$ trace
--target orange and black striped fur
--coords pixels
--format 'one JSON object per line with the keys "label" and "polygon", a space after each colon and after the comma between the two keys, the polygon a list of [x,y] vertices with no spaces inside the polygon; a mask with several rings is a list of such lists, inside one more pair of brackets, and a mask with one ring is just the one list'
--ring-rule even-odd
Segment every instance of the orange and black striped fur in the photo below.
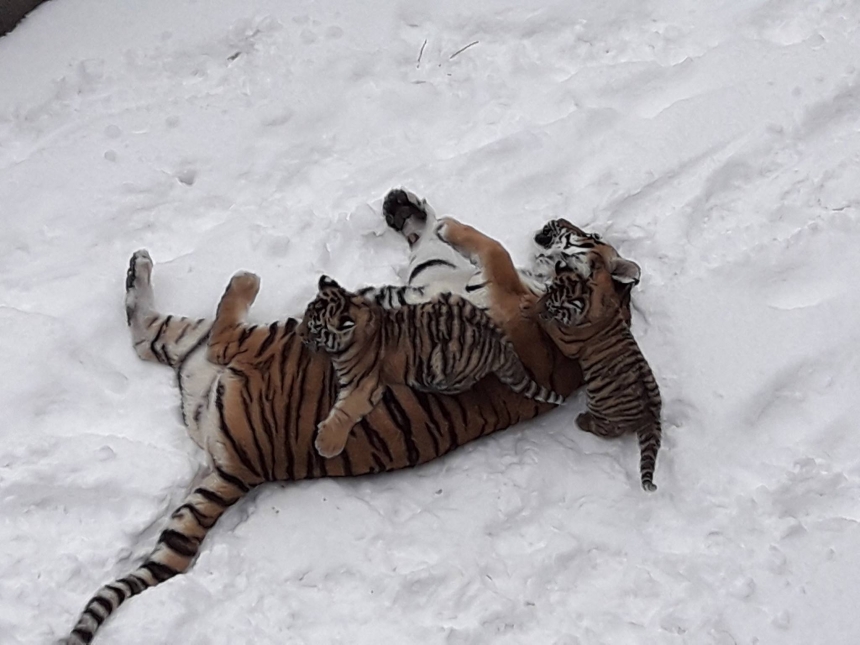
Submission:
{"label": "orange and black striped fur", "polygon": [[[387,307],[425,302],[438,293],[455,293],[484,309],[490,308],[493,297],[488,286],[486,272],[475,253],[462,253],[436,233],[445,219],[440,220],[427,202],[409,191],[401,188],[388,191],[383,204],[383,214],[388,225],[403,236],[410,246],[410,257],[407,284],[403,286],[370,287],[360,290],[359,294]],[[613,275],[625,310],[629,311],[631,289],[639,282],[640,270],[635,263],[621,258],[615,249],[596,234],[587,232],[565,219],[559,218],[547,222],[532,238],[534,245],[530,266],[512,269],[518,276],[520,282],[532,291],[543,292],[555,274],[555,265],[559,262],[570,263],[576,256],[597,251],[614,262]]]}
{"label": "orange and black striped fur", "polygon": [[[329,356],[337,373],[340,389],[337,400],[326,419],[320,424],[315,446],[323,457],[334,457],[342,451],[352,430],[380,401],[387,387],[404,383],[418,391],[454,394],[466,391],[489,374],[493,374],[503,383],[519,394],[539,401],[562,404],[563,397],[541,386],[531,379],[510,342],[483,310],[456,295],[441,294],[424,303],[387,309],[343,288],[331,278],[322,275],[318,284],[319,294],[308,305],[297,333],[306,345]],[[214,332],[209,346],[212,352],[219,339]],[[222,314],[220,308],[214,327],[219,330]],[[222,301],[222,310],[230,294],[231,287]]]}
{"label": "orange and black striped fur", "polygon": [[[563,220],[552,221],[535,237],[548,236],[535,241],[563,246],[566,251],[557,264],[557,275],[543,296],[522,280],[505,249],[497,242],[471,227],[451,218],[442,218],[437,227],[437,235],[479,265],[483,270],[490,296],[490,315],[508,333],[537,338],[548,332],[559,352],[580,361],[585,377],[589,411],[579,416],[577,422],[582,429],[601,436],[618,436],[631,429],[638,431],[640,440],[642,484],[646,490],[654,490],[653,474],[657,451],[660,446],[660,396],[651,371],[629,330],[630,313],[629,308],[630,289],[638,280],[640,267],[618,255],[614,248]],[[578,304],[580,296],[572,296],[567,285],[589,294],[594,302],[590,313],[606,332],[589,341],[587,350],[583,350],[584,345],[572,345],[567,334],[576,333],[589,335],[591,327],[569,328],[562,323],[574,325],[592,318],[553,318],[544,312],[542,317],[521,313],[535,310],[536,305],[554,307],[546,311],[568,312]],[[571,252],[577,244],[557,240],[562,234],[580,238],[584,235],[589,242],[581,251]],[[591,280],[571,278],[579,275],[570,266],[593,266]],[[642,400],[627,401],[641,387]],[[637,410],[632,421],[628,417],[628,410]]]}
{"label": "orange and black striped fur", "polygon": [[[521,307],[533,303],[555,276],[555,264],[576,265],[582,256],[599,255],[609,267],[613,289],[619,298],[621,314],[629,324],[630,318],[630,291],[639,281],[640,269],[635,263],[620,256],[612,246],[602,241],[597,235],[587,233],[563,219],[552,220],[535,235],[535,241],[540,250],[535,257],[536,269],[531,271],[515,268],[508,252],[499,242],[451,217],[438,219],[435,232],[438,237],[479,267],[484,277],[483,288],[488,292],[489,312],[497,324],[509,335],[526,336],[536,343],[544,331],[536,320],[524,319],[521,315]],[[552,270],[545,267],[552,259]]]}
{"label": "orange and black striped fur", "polygon": [[[522,397],[494,377],[485,378],[468,391],[453,396],[396,385],[384,390],[379,404],[357,425],[344,451],[333,459],[322,458],[313,447],[317,428],[338,399],[338,379],[329,357],[306,348],[295,332],[298,322],[293,318],[261,326],[238,323],[244,307],[236,307],[223,321],[212,362],[209,358],[213,321],[160,314],[155,308],[151,279],[153,264],[146,250],[132,255],[126,281],[126,307],[133,345],[141,359],[160,362],[174,369],[180,393],[183,420],[192,439],[206,451],[210,466],[206,474],[170,517],[151,554],[132,572],[102,587],[88,602],[66,643],[76,645],[90,643],[99,627],[127,599],[189,569],[206,535],[223,513],[252,489],[265,482],[371,474],[415,466],[441,456],[459,446],[555,408],[554,405]],[[558,352],[521,352],[523,362],[539,383],[566,397],[582,384],[579,366]]]}
{"label": "orange and black striped fur", "polygon": [[[152,553],[131,573],[102,587],[88,603],[66,642],[75,645],[91,642],[97,629],[127,599],[188,569],[208,532],[228,508],[261,483],[377,473],[413,466],[435,459],[459,446],[556,408],[519,395],[493,377],[485,378],[467,392],[450,396],[398,385],[386,389],[379,404],[358,424],[342,454],[324,460],[313,447],[318,424],[325,418],[338,397],[338,378],[328,357],[305,348],[295,333],[298,322],[293,318],[258,327],[237,321],[245,315],[241,306],[232,313],[234,323],[219,331],[221,352],[209,360],[212,321],[160,314],[156,308],[151,281],[152,261],[145,250],[132,255],[126,281],[126,307],[133,345],[140,358],[170,366],[177,376],[182,417],[191,439],[207,453],[209,467],[203,478],[171,516]],[[428,296],[442,284],[456,284],[470,264],[435,235],[435,220],[422,211],[423,200],[401,198],[404,191],[397,191],[397,198],[385,201],[401,208],[396,219],[385,212],[387,222],[423,254],[413,256],[409,274],[418,280],[437,272],[426,291],[422,285],[364,291],[366,299],[391,304]],[[538,383],[566,397],[583,384],[579,364],[563,355],[548,336],[535,325],[517,321],[501,325],[523,363]],[[450,267],[428,258],[435,246],[448,248]],[[456,277],[439,273],[449,267]],[[511,300],[500,308],[511,312]],[[466,298],[472,293],[464,281]]]}
{"label": "orange and black striped fur", "polygon": [[604,258],[597,253],[579,259],[577,269],[560,263],[556,277],[545,293],[527,312],[530,317],[539,319],[558,346],[568,357],[579,359],[585,378],[588,411],[577,417],[579,427],[598,436],[616,437],[628,432],[636,432],[639,441],[641,485],[647,492],[656,490],[653,480],[656,459],[661,443],[661,396],[651,369],[632,334]]}

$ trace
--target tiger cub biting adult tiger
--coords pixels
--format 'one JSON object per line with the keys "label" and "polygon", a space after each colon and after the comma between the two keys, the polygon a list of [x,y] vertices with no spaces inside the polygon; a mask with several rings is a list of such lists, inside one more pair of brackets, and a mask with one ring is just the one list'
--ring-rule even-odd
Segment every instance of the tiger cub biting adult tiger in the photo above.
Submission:
{"label": "tiger cub biting adult tiger", "polygon": [[637,434],[640,447],[640,472],[642,488],[649,492],[656,490],[653,478],[657,454],[661,445],[661,399],[658,386],[651,369],[634,338],[624,317],[618,296],[612,286],[612,279],[602,256],[594,254],[579,259],[573,267],[563,263],[557,265],[557,274],[544,295],[534,303],[524,307],[525,314],[539,319],[558,347],[569,357],[579,360],[584,374],[588,410],[577,417],[576,422],[581,429],[603,437],[617,437],[630,431]]}
{"label": "tiger cub biting adult tiger", "polygon": [[617,437],[629,430],[638,432],[641,452],[640,474],[643,488],[648,491],[657,490],[652,478],[661,438],[659,391],[650,369],[630,332],[629,286],[638,282],[639,266],[623,258],[610,246],[599,242],[584,250],[567,254],[556,266],[556,275],[542,294],[523,281],[506,250],[495,240],[469,226],[449,217],[440,219],[437,225],[437,236],[481,267],[490,296],[490,315],[505,331],[543,329],[566,356],[578,360],[583,370],[589,410],[576,419],[581,429],[603,437]]}
{"label": "tiger cub biting adult tiger", "polygon": [[[340,388],[337,400],[327,417],[320,424],[315,446],[320,455],[329,458],[341,453],[353,427],[379,403],[386,388],[395,384],[404,384],[421,391],[453,394],[465,392],[490,373],[517,393],[544,402],[562,404],[563,397],[541,386],[530,377],[510,342],[484,311],[456,295],[442,293],[425,303],[387,309],[343,288],[328,276],[322,276],[318,283],[319,294],[307,307],[296,333],[309,348],[329,355],[338,377]],[[219,308],[209,349],[217,351],[219,326],[222,314]],[[228,288],[221,306],[238,296]],[[247,292],[244,297],[252,300],[256,293]]]}

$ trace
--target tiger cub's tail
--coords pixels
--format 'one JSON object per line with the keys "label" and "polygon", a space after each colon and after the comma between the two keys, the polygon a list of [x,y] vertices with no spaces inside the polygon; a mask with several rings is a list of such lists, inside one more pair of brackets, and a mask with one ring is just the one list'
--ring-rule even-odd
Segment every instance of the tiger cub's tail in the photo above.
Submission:
{"label": "tiger cub's tail", "polygon": [[655,491],[658,487],[653,483],[653,479],[657,454],[661,446],[661,429],[659,424],[641,427],[637,432],[640,449],[640,470],[641,484],[643,489],[649,492]]}
{"label": "tiger cub's tail", "polygon": [[528,398],[556,405],[564,404],[564,397],[553,391],[540,385],[529,376],[520,360],[510,345],[508,347],[504,357],[505,361],[495,372],[500,381],[516,392]]}

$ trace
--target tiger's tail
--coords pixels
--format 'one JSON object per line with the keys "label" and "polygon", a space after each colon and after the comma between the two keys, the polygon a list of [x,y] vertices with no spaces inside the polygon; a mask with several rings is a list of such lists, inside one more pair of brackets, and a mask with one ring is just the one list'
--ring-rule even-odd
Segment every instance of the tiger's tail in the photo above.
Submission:
{"label": "tiger's tail", "polygon": [[92,641],[96,632],[109,616],[126,600],[187,570],[198,552],[202,540],[224,512],[251,489],[239,479],[217,468],[215,472],[209,474],[193,492],[189,494],[172,515],[167,527],[160,535],[156,547],[140,567],[123,577],[102,587],[89,601],[69,636],[62,642],[66,645],[87,645]]}
{"label": "tiger's tail", "polygon": [[563,404],[565,400],[561,395],[540,385],[526,376],[525,380],[517,384],[508,384],[512,389],[526,397],[539,401],[557,405]]}
{"label": "tiger's tail", "polygon": [[564,397],[553,391],[540,385],[529,376],[521,362],[511,350],[508,360],[496,373],[500,381],[516,392],[528,398],[560,406],[564,401]]}
{"label": "tiger's tail", "polygon": [[654,491],[658,488],[653,482],[653,478],[656,462],[656,457],[661,445],[661,429],[659,425],[641,427],[637,432],[640,449],[640,472],[642,488],[650,493]]}

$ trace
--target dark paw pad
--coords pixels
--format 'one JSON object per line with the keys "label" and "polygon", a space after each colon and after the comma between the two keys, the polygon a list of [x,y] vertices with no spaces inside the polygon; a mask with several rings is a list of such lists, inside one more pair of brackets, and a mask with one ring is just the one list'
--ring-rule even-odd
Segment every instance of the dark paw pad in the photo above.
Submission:
{"label": "dark paw pad", "polygon": [[152,260],[147,250],[141,249],[132,254],[127,272],[126,281],[126,290],[130,290],[134,288],[138,275],[138,269],[142,267],[147,280],[152,267]]}
{"label": "dark paw pad", "polygon": [[136,256],[132,256],[129,265],[127,272],[126,279],[125,287],[127,291],[133,289],[136,279]]}
{"label": "dark paw pad", "polygon": [[422,222],[426,220],[427,215],[423,207],[423,201],[419,199],[415,196],[402,189],[392,189],[385,197],[383,205],[383,214],[388,226],[399,232],[402,231],[407,221],[413,217]]}

